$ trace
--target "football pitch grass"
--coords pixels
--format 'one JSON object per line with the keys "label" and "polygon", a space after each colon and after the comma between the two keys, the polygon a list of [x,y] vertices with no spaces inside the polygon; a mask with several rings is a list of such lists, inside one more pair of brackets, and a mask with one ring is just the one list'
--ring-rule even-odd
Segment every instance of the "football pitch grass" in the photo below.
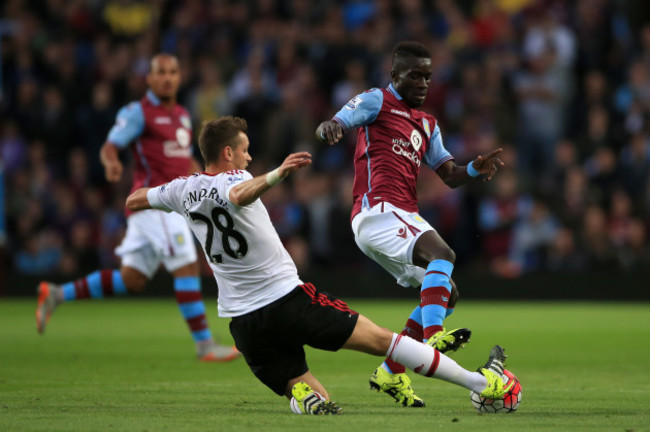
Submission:
{"label": "football pitch grass", "polygon": [[[650,431],[650,303],[463,302],[447,322],[447,327],[466,326],[474,330],[471,343],[452,357],[462,365],[473,370],[484,363],[493,343],[503,344],[509,356],[509,367],[519,378],[523,387],[523,401],[517,413],[502,415],[478,415],[470,404],[468,390],[411,373],[415,390],[428,404],[422,409],[402,408],[386,395],[368,390],[368,377],[381,359],[348,350],[335,353],[306,349],[310,367],[345,412],[342,416],[324,417],[298,416],[290,413],[288,400],[275,395],[255,379],[242,359],[226,364],[201,364],[195,359],[193,345],[173,299],[141,299],[89,301],[63,305],[54,315],[44,336],[36,334],[34,319],[35,299],[0,299],[0,431],[292,431],[432,431],[610,431],[631,432]],[[400,329],[413,302],[350,300],[350,306],[390,329]],[[232,343],[226,320],[217,318],[214,299],[208,299],[209,317],[214,332],[226,343]]]}

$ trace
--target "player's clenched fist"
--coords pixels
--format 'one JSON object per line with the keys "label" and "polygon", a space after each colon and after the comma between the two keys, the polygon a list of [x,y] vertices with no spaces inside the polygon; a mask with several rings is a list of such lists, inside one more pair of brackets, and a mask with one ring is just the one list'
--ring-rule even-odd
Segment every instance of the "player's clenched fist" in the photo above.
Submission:
{"label": "player's clenched fist", "polygon": [[330,120],[321,123],[316,130],[316,135],[319,140],[327,142],[330,146],[336,143],[343,137],[343,129],[341,125],[334,121]]}

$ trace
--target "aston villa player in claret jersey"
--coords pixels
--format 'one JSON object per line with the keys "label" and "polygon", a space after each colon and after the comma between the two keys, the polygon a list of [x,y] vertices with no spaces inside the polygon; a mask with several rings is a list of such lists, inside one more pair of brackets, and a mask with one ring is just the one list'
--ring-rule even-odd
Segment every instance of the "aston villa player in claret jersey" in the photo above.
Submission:
{"label": "aston villa player in claret jersey", "polygon": [[[117,270],[98,270],[80,279],[59,285],[42,281],[38,288],[38,304],[36,312],[37,330],[42,334],[51,314],[62,302],[91,298],[100,298],[142,291],[162,263],[174,277],[174,288],[178,305],[194,339],[199,360],[209,362],[228,361],[240,356],[236,348],[215,343],[207,323],[201,289],[196,251],[191,231],[181,216],[157,210],[151,210],[134,214],[127,210],[127,232],[122,242],[116,249],[116,254],[121,257],[121,268]],[[192,125],[187,110],[176,102],[176,96],[181,80],[179,64],[176,57],[166,54],[159,54],[152,58],[147,81],[149,89],[143,99],[131,103],[121,109],[100,153],[101,162],[104,166],[106,178],[109,182],[117,182],[122,178],[123,166],[119,158],[119,151],[130,148],[134,159],[133,191],[141,187],[153,187],[200,170],[198,162],[192,156]]]}
{"label": "aston villa player in claret jersey", "polygon": [[[443,352],[455,351],[469,341],[471,331],[464,328],[447,331],[443,328],[443,320],[453,312],[459,294],[451,277],[456,255],[430,224],[418,214],[416,187],[419,171],[422,163],[435,171],[450,188],[458,187],[475,179],[490,180],[503,163],[497,156],[503,149],[496,149],[487,154],[478,156],[468,166],[458,166],[443,144],[440,128],[435,117],[418,109],[424,103],[431,77],[431,54],[425,46],[417,42],[401,42],[394,48],[391,73],[392,83],[385,89],[374,88],[356,96],[337,112],[332,120],[321,123],[316,130],[317,138],[332,145],[339,141],[347,131],[359,129],[354,159],[355,175],[353,190],[354,202],[351,219],[356,242],[362,251],[394,276],[400,285],[420,288],[420,301],[409,317],[402,334],[423,341]],[[388,394],[404,406],[423,407],[425,402],[414,393],[404,367],[392,360],[387,359],[370,377],[370,387]]]}

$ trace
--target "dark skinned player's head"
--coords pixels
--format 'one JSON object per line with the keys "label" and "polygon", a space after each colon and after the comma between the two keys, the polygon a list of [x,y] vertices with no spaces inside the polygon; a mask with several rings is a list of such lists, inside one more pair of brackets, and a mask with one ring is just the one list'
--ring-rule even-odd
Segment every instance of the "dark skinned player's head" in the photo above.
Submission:
{"label": "dark skinned player's head", "polygon": [[178,60],[175,56],[168,54],[162,53],[154,56],[151,61],[150,68],[147,78],[147,83],[155,95],[164,102],[175,101],[177,92],[181,82],[180,66]]}
{"label": "dark skinned player's head", "polygon": [[423,44],[413,41],[406,41],[398,43],[393,52],[391,75],[393,85],[408,106],[412,108],[419,108],[424,103],[430,82],[432,65],[430,52]]}

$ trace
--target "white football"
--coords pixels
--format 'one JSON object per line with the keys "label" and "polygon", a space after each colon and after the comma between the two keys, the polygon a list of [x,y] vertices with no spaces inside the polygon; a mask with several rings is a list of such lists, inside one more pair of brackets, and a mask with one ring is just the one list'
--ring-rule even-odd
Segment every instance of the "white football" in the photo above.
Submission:
{"label": "white football", "polygon": [[508,370],[504,370],[504,381],[507,385],[514,380],[514,385],[510,391],[505,396],[502,400],[487,399],[482,397],[477,393],[473,392],[470,393],[470,400],[475,409],[480,413],[511,413],[517,410],[520,404],[522,397],[522,392],[521,385],[517,377]]}

